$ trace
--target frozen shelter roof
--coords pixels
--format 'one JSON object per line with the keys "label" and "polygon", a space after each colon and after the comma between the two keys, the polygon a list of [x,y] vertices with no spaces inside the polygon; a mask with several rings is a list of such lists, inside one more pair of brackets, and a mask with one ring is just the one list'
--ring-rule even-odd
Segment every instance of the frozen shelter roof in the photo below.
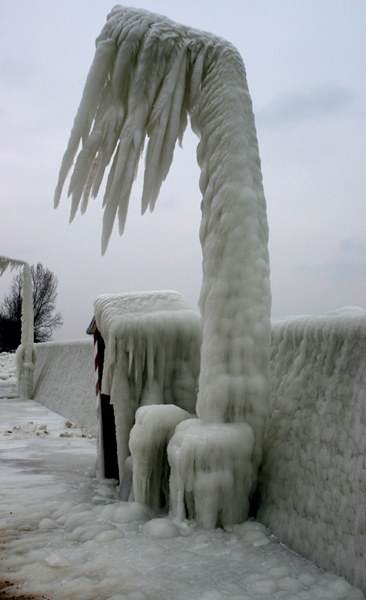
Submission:
{"label": "frozen shelter roof", "polygon": [[144,330],[146,334],[153,333],[158,334],[170,327],[175,327],[179,330],[195,329],[200,330],[201,326],[200,316],[190,305],[180,293],[168,290],[169,291],[151,291],[99,296],[95,302],[95,318],[98,329],[105,340],[112,337],[116,339],[131,335],[136,336]]}

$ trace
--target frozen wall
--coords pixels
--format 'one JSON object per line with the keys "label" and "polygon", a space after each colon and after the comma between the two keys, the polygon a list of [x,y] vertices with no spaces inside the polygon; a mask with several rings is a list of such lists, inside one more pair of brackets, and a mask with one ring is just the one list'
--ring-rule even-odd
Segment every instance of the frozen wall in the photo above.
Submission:
{"label": "frozen wall", "polygon": [[78,341],[58,342],[47,342],[36,345],[37,358],[34,381],[34,400],[53,410],[80,427],[85,428],[88,432],[96,434],[97,429],[96,405],[94,371],[94,346],[92,338]]}
{"label": "frozen wall", "polygon": [[366,373],[365,355],[366,335],[366,311],[359,309],[345,309],[323,317],[302,317],[274,322],[272,326],[272,352],[271,369],[272,403],[265,444],[260,484],[261,498],[258,519],[266,525],[286,544],[321,567],[332,570],[346,577],[353,584],[366,590],[366,577],[364,551],[366,544]]}

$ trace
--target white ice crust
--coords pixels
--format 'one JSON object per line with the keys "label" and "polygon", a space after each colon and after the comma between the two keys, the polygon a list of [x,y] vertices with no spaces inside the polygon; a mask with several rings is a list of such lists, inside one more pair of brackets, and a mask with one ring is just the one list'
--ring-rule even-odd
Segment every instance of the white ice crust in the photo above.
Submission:
{"label": "white ice crust", "polygon": [[248,516],[249,502],[248,498],[252,485],[253,470],[252,459],[254,436],[252,428],[246,423],[226,424],[205,423],[198,419],[184,420],[177,428],[168,446],[168,459],[171,467],[170,486],[170,503],[172,515],[181,521],[187,517],[196,519],[197,523],[207,529],[230,524],[243,522]]}
{"label": "white ice crust", "polygon": [[365,361],[366,311],[356,307],[347,307],[324,316],[304,316],[274,321],[272,325],[272,346],[271,371],[272,403],[265,444],[261,480],[261,508],[258,517],[284,542],[322,567],[346,576],[355,585],[365,586],[366,509],[364,499],[366,495],[366,369]]}
{"label": "white ice crust", "polygon": [[134,497],[137,502],[146,503],[154,509],[159,509],[162,504],[162,493],[165,497],[165,505],[169,505],[169,472],[167,454],[167,446],[175,430],[176,426],[184,420],[191,418],[191,414],[175,405],[154,405],[140,407],[136,414],[135,424],[131,431],[129,445],[133,462],[133,487]]}
{"label": "white ice crust", "polygon": [[141,405],[162,404],[174,404],[191,413],[195,412],[197,383],[199,371],[201,338],[201,320],[199,314],[195,312],[181,294],[173,291],[161,291],[99,296],[95,302],[95,315],[97,326],[105,342],[105,354],[102,387],[102,393],[110,396],[115,411],[119,467],[122,480],[124,462],[129,454],[128,443],[129,434],[134,422],[136,409]]}

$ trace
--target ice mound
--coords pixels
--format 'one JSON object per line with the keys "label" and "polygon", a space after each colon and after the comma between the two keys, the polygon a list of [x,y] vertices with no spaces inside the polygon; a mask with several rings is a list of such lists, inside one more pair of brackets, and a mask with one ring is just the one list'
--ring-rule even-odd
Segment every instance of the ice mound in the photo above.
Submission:
{"label": "ice mound", "polygon": [[231,529],[235,534],[240,536],[246,543],[250,544],[254,547],[258,547],[269,543],[269,537],[270,533],[268,529],[263,525],[255,521],[245,521],[247,522],[238,525],[234,525]]}
{"label": "ice mound", "polygon": [[189,413],[174,405],[154,405],[140,407],[136,414],[135,424],[131,431],[129,444],[133,463],[133,485],[134,497],[137,502],[145,503],[155,509],[168,505],[169,491],[169,467],[166,452],[168,443],[172,436],[178,423],[191,417]]}
{"label": "ice mound", "polygon": [[180,535],[177,525],[170,520],[165,518],[156,518],[158,519],[153,519],[144,524],[142,531],[144,535],[154,539],[160,539],[176,537]]}
{"label": "ice mound", "polygon": [[196,519],[197,523],[207,529],[226,524],[243,522],[247,517],[249,506],[249,494],[252,484],[253,471],[252,460],[254,437],[252,428],[247,424],[225,424],[205,423],[198,419],[184,420],[177,428],[168,446],[168,458],[171,469],[170,484],[170,503],[172,515],[183,521],[186,516]]}

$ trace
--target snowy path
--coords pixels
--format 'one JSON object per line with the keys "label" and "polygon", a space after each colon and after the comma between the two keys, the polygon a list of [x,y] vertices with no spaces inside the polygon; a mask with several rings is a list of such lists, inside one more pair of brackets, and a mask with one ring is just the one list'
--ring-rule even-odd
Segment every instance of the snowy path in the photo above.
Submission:
{"label": "snowy path", "polygon": [[14,374],[4,356],[0,354],[0,445],[1,479],[0,527],[1,545],[0,578],[14,583],[11,593],[41,595],[49,599],[108,600],[249,600],[281,599],[292,600],[328,598],[334,600],[354,600],[364,598],[360,591],[352,587],[343,579],[316,569],[313,565],[284,547],[258,523],[250,522],[234,527],[229,531],[217,530],[208,532],[187,523],[178,526],[168,519],[150,520],[154,516],[142,505],[120,503],[114,485],[97,482],[92,476],[96,454],[95,440],[82,436],[82,432],[65,424],[65,419],[33,401],[23,401],[16,397],[6,399],[3,394],[14,396]]}

